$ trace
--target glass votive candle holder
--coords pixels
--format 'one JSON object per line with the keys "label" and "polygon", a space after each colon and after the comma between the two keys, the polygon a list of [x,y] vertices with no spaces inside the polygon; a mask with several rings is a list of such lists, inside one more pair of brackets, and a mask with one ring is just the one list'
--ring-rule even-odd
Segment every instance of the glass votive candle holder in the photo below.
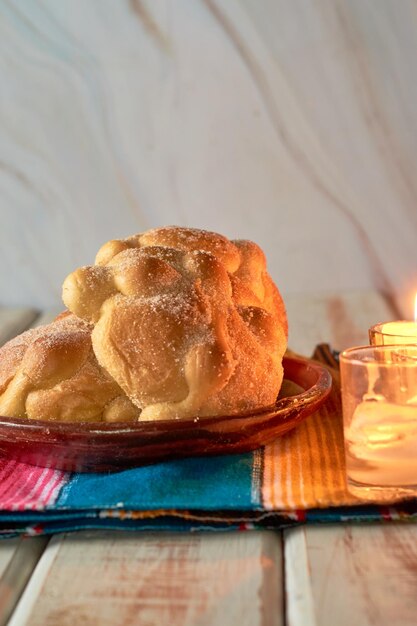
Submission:
{"label": "glass votive candle holder", "polygon": [[417,496],[417,346],[394,345],[390,346],[368,346],[349,349],[340,354],[340,360],[347,483],[350,492],[362,499],[384,502]]}
{"label": "glass votive candle holder", "polygon": [[387,322],[378,323],[369,329],[369,340],[371,345],[388,345],[411,344],[417,344],[417,323],[415,322],[403,320]]}

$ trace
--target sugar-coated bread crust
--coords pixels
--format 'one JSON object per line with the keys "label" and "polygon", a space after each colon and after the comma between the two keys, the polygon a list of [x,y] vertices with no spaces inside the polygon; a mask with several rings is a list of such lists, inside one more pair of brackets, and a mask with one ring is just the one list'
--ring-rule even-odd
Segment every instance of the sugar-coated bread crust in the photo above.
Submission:
{"label": "sugar-coated bread crust", "polygon": [[64,313],[52,323],[28,331],[11,340],[0,349],[0,414],[5,416],[43,420],[53,420],[63,422],[88,421],[119,421],[134,420],[138,418],[139,411],[125,395],[118,385],[98,363],[93,351],[91,341],[91,325],[71,314]]}
{"label": "sugar-coated bread crust", "polygon": [[170,419],[236,413],[272,404],[276,398],[283,378],[282,359],[287,343],[287,321],[282,298],[267,272],[264,254],[256,244],[246,241],[231,241],[218,234],[200,230],[166,226],[122,240],[110,241],[100,249],[94,266],[80,268],[67,277],[63,287],[63,298],[66,305],[74,314],[94,325],[92,343],[97,360],[142,412],[140,419]]}

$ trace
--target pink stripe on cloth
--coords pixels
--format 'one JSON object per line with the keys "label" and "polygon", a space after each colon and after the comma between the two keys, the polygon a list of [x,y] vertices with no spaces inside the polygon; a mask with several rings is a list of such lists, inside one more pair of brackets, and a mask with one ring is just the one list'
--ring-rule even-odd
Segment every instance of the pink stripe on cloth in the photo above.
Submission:
{"label": "pink stripe on cloth", "polygon": [[67,482],[69,474],[65,472],[48,468],[37,467],[6,459],[0,459],[0,510],[42,510],[48,505],[54,504],[63,485]]}

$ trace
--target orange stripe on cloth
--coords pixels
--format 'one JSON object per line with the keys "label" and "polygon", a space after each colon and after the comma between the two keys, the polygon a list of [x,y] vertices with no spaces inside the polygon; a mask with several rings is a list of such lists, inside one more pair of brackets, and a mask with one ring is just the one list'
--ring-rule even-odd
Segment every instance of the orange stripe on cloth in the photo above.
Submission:
{"label": "orange stripe on cloth", "polygon": [[360,501],[347,492],[346,484],[341,399],[337,376],[335,376],[333,389],[324,406],[295,429],[265,448],[264,453],[264,466],[262,490],[263,506],[268,510],[292,510],[356,504]]}

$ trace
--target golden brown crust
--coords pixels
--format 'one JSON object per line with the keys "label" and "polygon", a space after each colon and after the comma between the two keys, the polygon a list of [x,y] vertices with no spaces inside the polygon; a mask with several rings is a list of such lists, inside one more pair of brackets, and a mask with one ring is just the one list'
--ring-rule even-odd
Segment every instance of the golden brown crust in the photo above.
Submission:
{"label": "golden brown crust", "polygon": [[144,233],[132,236],[124,240],[113,240],[103,245],[96,256],[95,264],[100,265],[107,265],[111,259],[125,249],[142,247],[159,246],[185,251],[205,251],[214,255],[218,260],[222,262],[228,272],[235,272],[239,266],[240,256],[233,243],[223,236],[213,232],[190,228],[169,226],[149,230]]}
{"label": "golden brown crust", "polygon": [[98,253],[95,266],[79,268],[64,281],[63,300],[70,310],[94,324],[92,336],[94,350],[100,365],[106,369],[135,404],[143,410],[141,419],[164,419],[238,412],[270,404],[275,400],[282,381],[282,357],[286,347],[287,321],[281,296],[267,273],[265,258],[260,248],[251,242],[241,241],[233,242],[217,234],[194,229],[167,227],[106,244]]}
{"label": "golden brown crust", "polygon": [[[0,349],[0,414],[12,417],[46,420],[65,421],[115,421],[118,417],[125,420],[127,415],[132,419],[138,419],[139,412],[125,396],[120,388],[107,372],[100,367],[94,354],[91,342],[91,325],[66,311],[50,324],[26,332],[9,342]],[[130,405],[130,414],[125,405],[119,413],[110,407],[114,401],[122,396],[124,403]]]}

